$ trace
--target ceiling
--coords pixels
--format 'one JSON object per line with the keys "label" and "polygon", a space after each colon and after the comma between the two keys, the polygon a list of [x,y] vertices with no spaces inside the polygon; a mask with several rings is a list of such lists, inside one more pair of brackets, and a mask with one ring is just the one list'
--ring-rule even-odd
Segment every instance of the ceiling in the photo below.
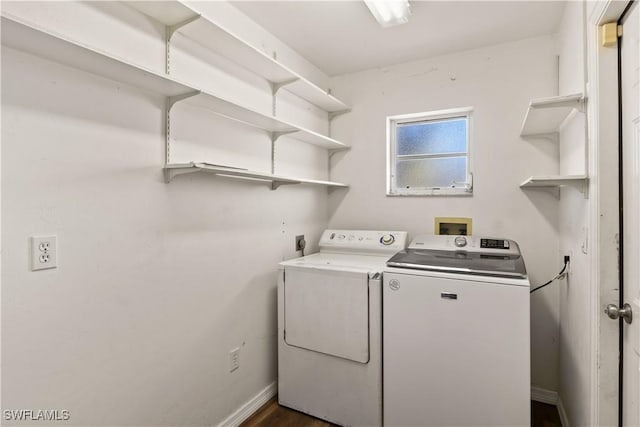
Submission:
{"label": "ceiling", "polygon": [[553,33],[557,30],[565,4],[563,1],[411,1],[412,13],[408,24],[387,28],[383,28],[376,22],[363,1],[232,1],[233,5],[310,61],[330,76],[391,65],[453,52]]}

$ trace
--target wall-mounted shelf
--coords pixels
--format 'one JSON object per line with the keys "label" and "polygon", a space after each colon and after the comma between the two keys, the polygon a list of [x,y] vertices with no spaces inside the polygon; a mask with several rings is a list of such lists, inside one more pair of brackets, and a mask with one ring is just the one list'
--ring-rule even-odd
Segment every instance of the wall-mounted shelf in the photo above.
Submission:
{"label": "wall-mounted shelf", "polygon": [[121,82],[149,91],[169,96],[175,96],[195,90],[186,84],[144,68],[132,64],[108,54],[69,40],[63,36],[37,27],[30,24],[6,15],[3,11],[1,22],[1,40],[3,45],[19,50],[68,66],[116,81]]}
{"label": "wall-mounted shelf", "polygon": [[276,137],[286,134],[300,141],[334,150],[349,149],[346,144],[318,133],[232,102],[209,92],[201,90],[167,75],[157,73],[103,52],[67,39],[63,36],[18,21],[10,17],[2,16],[2,44],[17,49],[100,76],[170,97],[180,97],[192,94],[188,102],[208,109],[219,115],[274,133]]}
{"label": "wall-mounted shelf", "polygon": [[[521,137],[546,137],[559,143],[558,135],[563,124],[576,112],[583,112],[586,99],[582,93],[574,94],[539,99],[531,101],[524,119],[521,131]],[[584,197],[588,199],[588,177],[584,174],[578,175],[531,176],[519,186],[524,189],[551,189],[559,199],[560,192],[558,188],[566,186],[574,187],[583,193]]]}
{"label": "wall-mounted shelf", "polygon": [[214,113],[239,122],[280,135],[287,135],[293,138],[306,143],[329,149],[336,150],[348,149],[350,147],[343,143],[327,136],[288,122],[276,117],[259,112],[232,102],[225,99],[204,91],[200,91],[200,94],[191,98],[188,102],[193,105],[212,111]]}
{"label": "wall-mounted shelf", "polygon": [[524,189],[557,188],[568,186],[574,187],[584,194],[586,199],[588,196],[588,177],[585,175],[569,175],[565,176],[534,176],[530,177],[519,186]]}
{"label": "wall-mounted shelf", "polygon": [[209,173],[220,176],[238,178],[269,183],[274,191],[281,185],[298,184],[305,184],[325,186],[329,188],[346,188],[349,186],[342,183],[327,181],[306,179],[289,177],[237,168],[219,165],[215,165],[202,162],[189,162],[191,163],[169,164],[164,168],[165,180],[168,184],[175,176],[185,174],[201,172]]}
{"label": "wall-mounted shelf", "polygon": [[584,175],[571,175],[567,176],[534,176],[530,177],[521,184],[520,187],[525,188],[559,187],[569,185],[583,185],[588,182],[588,178]]}
{"label": "wall-mounted shelf", "polygon": [[[169,1],[147,1],[127,2],[125,3],[146,15],[167,26],[167,42],[169,46],[171,36],[176,32],[180,33],[237,64],[263,77],[271,83],[275,93],[281,86],[326,111],[331,112],[344,111],[350,109],[345,103],[332,95],[329,89],[323,89],[277,60],[277,56],[275,52],[266,53],[211,19],[203,16],[199,12],[187,5],[177,0]],[[169,59],[166,66],[169,71]]]}
{"label": "wall-mounted shelf", "polygon": [[559,96],[534,100],[531,101],[523,122],[521,133],[523,137],[530,136],[551,135],[559,132],[561,126],[567,118],[574,110],[583,111],[585,98],[583,94],[571,94],[573,95]]}

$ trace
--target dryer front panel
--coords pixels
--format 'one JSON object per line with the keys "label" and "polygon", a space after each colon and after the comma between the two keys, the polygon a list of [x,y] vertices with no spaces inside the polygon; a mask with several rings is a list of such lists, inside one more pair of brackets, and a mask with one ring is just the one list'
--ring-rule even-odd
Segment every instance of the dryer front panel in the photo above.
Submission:
{"label": "dryer front panel", "polygon": [[323,270],[311,268],[286,267],[284,289],[284,330],[285,342],[290,345],[362,363],[369,362],[369,305],[368,274],[363,272]]}

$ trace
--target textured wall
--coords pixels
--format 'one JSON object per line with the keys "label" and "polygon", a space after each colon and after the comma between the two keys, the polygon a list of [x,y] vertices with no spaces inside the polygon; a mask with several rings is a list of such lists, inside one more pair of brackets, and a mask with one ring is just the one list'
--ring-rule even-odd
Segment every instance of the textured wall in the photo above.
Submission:
{"label": "textured wall", "polygon": [[[373,227],[407,230],[412,234],[433,233],[435,216],[473,217],[473,234],[512,238],[520,244],[532,283],[539,284],[556,274],[562,261],[558,257],[558,201],[554,195],[545,191],[520,189],[519,184],[531,175],[558,174],[558,145],[545,140],[527,141],[519,137],[521,125],[530,99],[556,95],[557,65],[555,40],[549,36],[489,47],[451,55],[343,76],[336,78],[336,88],[347,93],[353,104],[353,113],[335,120],[334,135],[352,141],[353,148],[347,156],[335,158],[332,178],[349,182],[353,185],[347,194],[337,193],[330,196],[331,227]],[[385,192],[386,161],[385,118],[390,115],[437,110],[468,106],[474,107],[471,149],[474,178],[474,193],[472,197],[386,197]],[[555,391],[558,386],[558,290],[556,286],[533,296],[531,309],[532,385]]]}

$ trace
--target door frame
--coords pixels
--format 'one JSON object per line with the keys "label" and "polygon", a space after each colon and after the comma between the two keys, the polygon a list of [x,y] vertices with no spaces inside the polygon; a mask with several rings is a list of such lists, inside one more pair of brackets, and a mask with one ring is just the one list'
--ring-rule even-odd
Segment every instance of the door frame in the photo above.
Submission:
{"label": "door frame", "polygon": [[619,173],[618,157],[619,147],[618,46],[602,47],[600,25],[618,21],[627,5],[628,1],[601,0],[593,4],[587,15],[586,24],[587,76],[589,154],[590,190],[589,213],[591,249],[590,253],[591,301],[591,312],[593,316],[590,327],[591,350],[590,425],[619,425],[619,322],[611,321],[604,313],[604,307],[610,303],[618,304],[620,300],[619,283],[619,240],[620,236],[618,179]]}

